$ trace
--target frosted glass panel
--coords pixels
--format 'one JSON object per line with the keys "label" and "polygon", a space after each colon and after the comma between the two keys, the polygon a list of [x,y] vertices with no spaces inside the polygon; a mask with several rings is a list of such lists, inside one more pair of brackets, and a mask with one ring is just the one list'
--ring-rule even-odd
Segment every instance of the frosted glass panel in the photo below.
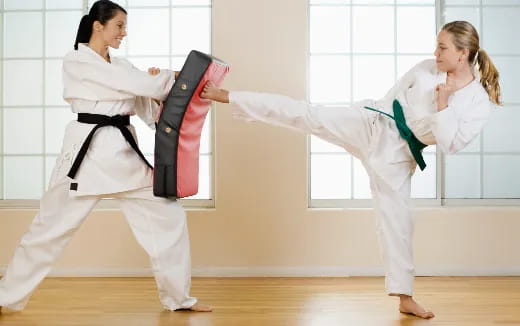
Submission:
{"label": "frosted glass panel", "polygon": [[12,9],[42,9],[43,1],[41,0],[4,0],[4,7],[9,10]]}
{"label": "frosted glass panel", "polygon": [[[394,7],[353,7],[353,23],[355,27],[353,31],[353,51],[358,52],[373,52],[375,53],[394,52]],[[374,24],[377,24],[377,28],[374,28]]]}
{"label": "frosted glass panel", "polygon": [[[4,56],[4,47],[3,43],[6,41],[3,38],[4,36],[2,32],[0,30],[0,38],[2,38],[0,41],[0,57],[3,56]],[[4,23],[4,16],[3,12],[0,12],[0,26],[3,30],[5,28]],[[0,74],[0,87],[1,85],[1,79],[2,79]],[[0,72],[1,74],[2,67],[0,67]],[[1,60],[0,63],[1,65]],[[0,5],[1,7],[1,3]]]}
{"label": "frosted glass panel", "polygon": [[131,121],[132,125],[135,127],[137,135],[139,147],[144,154],[153,154],[154,152],[155,134],[155,130],[149,128],[138,116],[132,116]]}
{"label": "frosted glass panel", "polygon": [[385,55],[383,56],[355,56],[353,63],[353,72],[354,84],[353,93],[354,101],[365,99],[378,99],[384,96],[391,88],[395,84],[394,71],[394,56]]}
{"label": "frosted glass panel", "polygon": [[482,0],[483,5],[519,5],[519,1],[517,0]]}
{"label": "frosted glass panel", "polygon": [[129,60],[134,66],[141,70],[146,71],[151,67],[157,67],[161,69],[170,69],[169,66],[170,65],[168,57],[155,57],[135,58],[131,58],[130,56]]}
{"label": "frosted glass panel", "polygon": [[43,188],[43,157],[4,157],[4,199],[40,199]]}
{"label": "frosted glass panel", "polygon": [[[430,53],[434,51],[436,39],[435,20],[435,7],[397,7],[397,52],[418,53]],[[413,30],[413,34],[409,32]]]}
{"label": "frosted glass panel", "polygon": [[168,34],[169,26],[169,9],[130,9],[128,17],[128,51],[129,55],[167,55],[169,52]]}
{"label": "frosted glass panel", "polygon": [[368,199],[372,198],[371,194],[369,177],[367,173],[360,160],[356,159],[353,159],[354,163],[354,174],[353,178],[354,192],[354,199]]}
{"label": "frosted glass panel", "polygon": [[445,4],[448,5],[479,5],[480,1],[481,0],[445,0]]}
{"label": "frosted glass panel", "polygon": [[397,76],[398,80],[400,78],[411,69],[416,65],[424,60],[429,59],[434,59],[434,57],[429,55],[418,56],[412,55],[405,55],[401,56],[397,56]]}
{"label": "frosted glass panel", "polygon": [[4,153],[11,154],[37,154],[43,152],[43,146],[41,137],[43,130],[42,109],[25,109],[19,108],[17,109],[4,109],[3,125],[4,129]]}
{"label": "frosted glass panel", "polygon": [[469,143],[466,147],[459,151],[462,153],[475,153],[480,152],[481,142],[481,137],[479,134],[474,140]]}
{"label": "frosted glass panel", "polygon": [[63,139],[65,133],[65,129],[69,122],[76,119],[76,115],[72,113],[69,108],[47,108],[45,111],[45,147],[46,153],[53,153],[55,154],[60,153],[62,147]]}
{"label": "frosted glass panel", "polygon": [[311,7],[310,12],[310,46],[311,52],[332,53],[345,52],[349,52],[350,36],[349,30],[350,18],[350,11],[348,7]]}
{"label": "frosted glass panel", "polygon": [[[211,153],[210,133],[211,131],[211,111],[207,114],[205,121],[204,122],[204,123],[200,139],[200,147],[199,152],[202,153]],[[212,105],[210,109],[210,111],[214,109],[214,105]]]}
{"label": "frosted glass panel", "polygon": [[[81,0],[46,0],[46,8],[49,9],[82,9],[82,5],[83,1]],[[79,25],[79,20],[78,23]]]}
{"label": "frosted glass panel", "polygon": [[484,143],[484,152],[520,152],[520,128],[518,128],[518,123],[520,120],[520,106],[505,106],[493,111],[483,133]]}
{"label": "frosted glass panel", "polygon": [[394,1],[392,0],[352,0],[352,3],[355,4],[394,4]]}
{"label": "frosted glass panel", "polygon": [[412,178],[411,191],[411,198],[436,198],[436,158],[435,154],[424,154],[423,156],[425,161],[427,165],[426,169],[422,172],[417,166],[415,173]]}
{"label": "frosted glass panel", "polygon": [[211,165],[211,158],[202,154],[199,159],[199,188],[197,194],[188,198],[197,199],[211,199],[210,195]]}
{"label": "frosted glass panel", "polygon": [[416,4],[431,5],[435,5],[435,0],[396,0],[396,3],[399,4]]}
{"label": "frosted glass panel", "polygon": [[144,155],[147,161],[153,166],[154,166],[154,155],[152,154],[146,154]]}
{"label": "frosted glass panel", "polygon": [[352,197],[350,188],[351,180],[351,170],[350,158],[348,155],[334,154],[311,154],[311,198],[318,199],[343,199]]}
{"label": "frosted glass panel", "polygon": [[128,0],[128,5],[129,7],[136,6],[169,6],[169,0]]}
{"label": "frosted glass panel", "polygon": [[480,157],[477,155],[448,155],[446,158],[446,198],[480,198]]}
{"label": "frosted glass panel", "polygon": [[484,157],[484,196],[487,198],[520,198],[520,169],[517,168],[520,166],[520,155],[490,155]]}
{"label": "frosted glass panel", "polygon": [[520,54],[520,42],[518,42],[518,32],[520,29],[520,7],[516,8],[495,8],[485,7],[483,10],[484,27],[483,42],[483,48],[490,54],[496,53],[503,54]]}
{"label": "frosted glass panel", "polygon": [[182,68],[185,62],[187,57],[172,57],[171,60],[171,65],[170,69],[174,70],[175,71],[180,71]]}
{"label": "frosted glass panel", "polygon": [[43,42],[43,26],[42,13],[36,12],[8,12],[4,14],[5,25],[4,42],[4,49],[5,57],[41,57],[43,54],[42,48]]}
{"label": "frosted glass panel", "polygon": [[444,18],[446,23],[453,21],[460,20],[464,20],[470,22],[477,30],[481,35],[480,26],[480,9],[477,7],[462,7],[456,8],[448,8],[445,10],[445,14]]}
{"label": "frosted glass panel", "polygon": [[192,50],[197,50],[206,53],[210,53],[210,38],[211,12],[209,8],[177,8],[172,11],[172,27],[171,34],[172,54],[187,54]]}
{"label": "frosted glass panel", "polygon": [[310,99],[312,103],[325,102],[350,102],[350,73],[351,75],[349,56],[311,56],[310,61]]}
{"label": "frosted glass panel", "polygon": [[[121,7],[125,8],[126,6],[126,0],[111,0],[111,1],[116,3],[120,5]],[[98,0],[90,0],[88,1],[89,7],[88,9],[90,9],[93,3],[94,3]]]}
{"label": "frosted glass panel", "polygon": [[344,152],[346,151],[342,148],[313,135],[310,136],[311,144],[311,152]]}
{"label": "frosted glass panel", "polygon": [[520,103],[520,93],[518,90],[518,85],[520,85],[520,57],[493,57],[492,59],[500,73],[500,83],[502,91],[502,100],[507,103]]}
{"label": "frosted glass panel", "polygon": [[211,0],[172,0],[172,5],[209,5],[211,4]]}
{"label": "frosted glass panel", "polygon": [[3,92],[5,106],[17,105],[42,105],[42,61],[30,60],[10,60],[8,61],[4,61],[3,80],[4,94]]}
{"label": "frosted glass panel", "polygon": [[48,105],[68,105],[68,103],[63,100],[63,87],[64,89],[62,78],[62,60],[47,60],[45,63],[46,67],[45,80],[45,103]]}
{"label": "frosted glass panel", "polygon": [[80,11],[63,11],[58,12],[46,12],[46,56],[57,57],[62,57],[67,53],[72,50],[75,41],[77,29],[82,16]]}
{"label": "frosted glass panel", "polygon": [[350,2],[350,0],[310,0],[310,4],[349,4]]}
{"label": "frosted glass panel", "polygon": [[424,147],[423,153],[436,153],[436,145],[430,145],[425,148]]}
{"label": "frosted glass panel", "polygon": [[118,49],[117,49],[110,47],[109,48],[109,52],[111,57],[115,57],[116,56],[120,57],[124,57],[127,55],[127,51],[128,37],[124,37],[122,41]]}

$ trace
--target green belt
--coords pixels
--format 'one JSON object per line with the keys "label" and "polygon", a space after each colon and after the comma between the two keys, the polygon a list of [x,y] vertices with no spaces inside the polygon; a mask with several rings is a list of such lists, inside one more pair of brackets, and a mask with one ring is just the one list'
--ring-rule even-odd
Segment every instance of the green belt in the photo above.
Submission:
{"label": "green belt", "polygon": [[404,116],[402,107],[398,100],[394,100],[393,105],[393,110],[394,116],[370,107],[365,106],[364,108],[370,110],[380,113],[394,120],[401,137],[406,140],[407,143],[414,158],[421,170],[425,170],[426,166],[421,150],[428,146],[419,141],[412,132],[410,128],[406,125],[406,121]]}

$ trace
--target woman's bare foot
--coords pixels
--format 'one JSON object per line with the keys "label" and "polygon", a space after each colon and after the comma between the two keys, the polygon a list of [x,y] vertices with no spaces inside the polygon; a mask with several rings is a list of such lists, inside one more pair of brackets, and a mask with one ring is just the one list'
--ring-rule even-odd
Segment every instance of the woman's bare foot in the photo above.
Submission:
{"label": "woman's bare foot", "polygon": [[223,103],[229,103],[229,92],[226,90],[217,88],[211,81],[208,81],[205,85],[200,95],[201,98],[209,99]]}
{"label": "woman's bare foot", "polygon": [[190,309],[190,310],[200,312],[210,312],[214,309],[210,306],[205,304],[199,303],[197,301],[197,303],[193,305]]}
{"label": "woman's bare foot", "polygon": [[184,308],[178,309],[175,311],[185,311],[204,312],[210,312],[214,309],[211,306],[197,302],[192,306],[189,308]]}
{"label": "woman's bare foot", "polygon": [[416,302],[415,302],[411,296],[404,295],[400,295],[400,303],[399,308],[400,312],[406,314],[410,314],[421,318],[428,319],[435,317],[435,315],[431,312],[424,309]]}

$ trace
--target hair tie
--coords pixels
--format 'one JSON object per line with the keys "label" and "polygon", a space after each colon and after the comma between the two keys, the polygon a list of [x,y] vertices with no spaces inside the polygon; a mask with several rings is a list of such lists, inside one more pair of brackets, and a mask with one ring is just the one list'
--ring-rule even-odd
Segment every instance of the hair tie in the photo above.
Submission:
{"label": "hair tie", "polygon": [[474,60],[475,65],[478,61],[479,54],[481,53],[481,48],[479,48],[476,53]]}

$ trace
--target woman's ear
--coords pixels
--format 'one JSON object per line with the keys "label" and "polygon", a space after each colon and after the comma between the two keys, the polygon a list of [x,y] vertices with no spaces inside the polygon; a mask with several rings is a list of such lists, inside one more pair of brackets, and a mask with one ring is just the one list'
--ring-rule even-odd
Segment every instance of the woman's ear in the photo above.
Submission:
{"label": "woman's ear", "polygon": [[460,61],[464,61],[464,62],[468,60],[469,56],[469,49],[465,48],[462,51],[460,59]]}
{"label": "woman's ear", "polygon": [[93,24],[93,32],[98,32],[102,31],[104,26],[98,21],[95,21]]}

